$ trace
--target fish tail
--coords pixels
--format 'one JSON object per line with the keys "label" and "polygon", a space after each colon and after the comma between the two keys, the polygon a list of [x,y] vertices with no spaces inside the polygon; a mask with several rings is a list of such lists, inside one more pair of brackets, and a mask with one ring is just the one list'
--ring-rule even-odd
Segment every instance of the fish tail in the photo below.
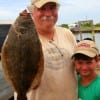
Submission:
{"label": "fish tail", "polygon": [[27,96],[23,94],[18,94],[17,99],[18,100],[27,100]]}

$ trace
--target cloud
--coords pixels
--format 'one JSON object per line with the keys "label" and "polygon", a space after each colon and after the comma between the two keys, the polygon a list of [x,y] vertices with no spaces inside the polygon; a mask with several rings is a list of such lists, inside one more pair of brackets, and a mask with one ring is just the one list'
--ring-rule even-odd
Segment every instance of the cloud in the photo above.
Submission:
{"label": "cloud", "polygon": [[76,22],[80,20],[92,19],[96,22],[100,22],[100,18],[99,20],[100,16],[100,13],[98,13],[100,8],[100,0],[74,0],[76,1],[70,0],[59,0],[61,4],[61,6],[59,12],[59,18],[58,23],[72,23]]}
{"label": "cloud", "polygon": [[[100,7],[100,0],[59,0],[59,1],[61,5],[60,9],[59,10],[59,19],[57,23],[57,24],[68,23],[72,23],[76,22],[80,20],[92,19],[96,22],[100,22],[100,15],[99,11]],[[0,20],[7,19],[12,19],[14,20],[19,13],[20,12],[24,9],[28,7],[27,6],[30,4],[30,0],[0,0]]]}
{"label": "cloud", "polygon": [[15,20],[19,13],[20,12],[25,9],[28,7],[26,6],[30,3],[27,3],[30,1],[24,0],[17,1],[19,0],[15,1],[16,0],[5,0],[7,1],[3,0],[1,1],[0,2],[0,20],[8,20],[6,19],[11,20],[9,19],[14,20]]}

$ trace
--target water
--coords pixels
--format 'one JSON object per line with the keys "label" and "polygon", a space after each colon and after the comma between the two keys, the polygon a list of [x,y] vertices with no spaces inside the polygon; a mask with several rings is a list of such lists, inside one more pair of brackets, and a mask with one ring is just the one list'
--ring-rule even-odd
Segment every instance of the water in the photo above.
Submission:
{"label": "water", "polygon": [[[100,33],[95,33],[94,36],[96,44],[99,49],[100,52],[100,42],[99,44],[100,40]],[[81,33],[82,37],[82,39],[87,38],[92,38],[93,40],[93,35],[90,33]],[[80,34],[75,34],[76,40],[80,40]]]}
{"label": "water", "polygon": [[0,60],[0,100],[9,100],[7,99],[13,96],[13,90],[9,83],[8,82],[5,78],[4,74],[2,70],[2,65]]}

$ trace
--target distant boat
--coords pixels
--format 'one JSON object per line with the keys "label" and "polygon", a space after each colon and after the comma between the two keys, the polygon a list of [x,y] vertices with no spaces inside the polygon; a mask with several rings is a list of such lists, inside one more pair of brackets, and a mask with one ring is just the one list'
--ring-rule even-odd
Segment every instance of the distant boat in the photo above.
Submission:
{"label": "distant boat", "polygon": [[80,29],[79,24],[74,24],[76,23],[72,24],[69,24],[68,26],[70,30],[75,31],[79,31],[79,27]]}

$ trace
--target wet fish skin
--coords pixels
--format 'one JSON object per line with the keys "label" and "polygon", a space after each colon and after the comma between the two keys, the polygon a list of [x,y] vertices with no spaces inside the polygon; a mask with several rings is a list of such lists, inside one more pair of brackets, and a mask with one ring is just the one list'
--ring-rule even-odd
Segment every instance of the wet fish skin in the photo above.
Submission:
{"label": "wet fish skin", "polygon": [[27,100],[26,94],[30,89],[31,88],[35,89],[36,88],[37,88],[41,81],[41,79],[44,67],[44,60],[43,56],[42,47],[36,31],[35,26],[31,17],[30,14],[25,11],[23,11],[18,17],[15,22],[11,27],[9,31],[2,48],[1,59],[4,72],[5,76],[10,83],[13,87],[16,92],[17,92],[18,96],[17,95],[17,100]]}

